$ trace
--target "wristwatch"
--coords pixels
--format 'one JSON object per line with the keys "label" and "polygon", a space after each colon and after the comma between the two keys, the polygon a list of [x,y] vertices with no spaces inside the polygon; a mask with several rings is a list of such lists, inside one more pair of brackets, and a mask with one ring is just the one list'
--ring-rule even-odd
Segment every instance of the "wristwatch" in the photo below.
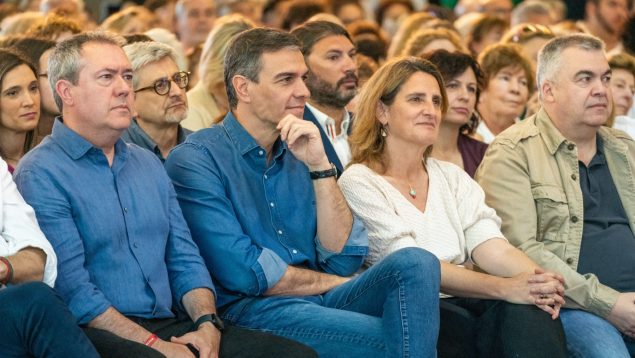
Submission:
{"label": "wristwatch", "polygon": [[209,322],[213,324],[219,331],[223,332],[225,328],[223,321],[216,314],[212,313],[213,314],[207,314],[202,316],[198,318],[194,324],[197,330],[198,329],[200,325],[206,322]]}
{"label": "wristwatch", "polygon": [[309,173],[312,180],[320,179],[324,178],[333,177],[337,176],[337,170],[334,164],[330,163],[331,167],[330,169],[319,171],[312,171]]}

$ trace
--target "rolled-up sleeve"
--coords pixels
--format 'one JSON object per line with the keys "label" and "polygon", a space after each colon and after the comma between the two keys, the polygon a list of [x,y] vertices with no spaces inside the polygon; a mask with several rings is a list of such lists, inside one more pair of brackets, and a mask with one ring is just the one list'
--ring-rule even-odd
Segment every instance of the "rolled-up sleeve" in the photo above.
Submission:
{"label": "rolled-up sleeve", "polygon": [[349,276],[355,273],[361,267],[368,252],[368,235],[365,227],[362,221],[354,214],[352,228],[347,241],[345,245],[339,253],[333,252],[323,247],[318,236],[315,241],[316,244],[317,258],[321,268],[326,272],[342,276]]}
{"label": "rolled-up sleeve", "polygon": [[101,291],[90,281],[90,275],[84,267],[85,258],[83,244],[78,230],[73,220],[72,207],[65,197],[61,188],[57,187],[51,180],[47,180],[33,171],[23,170],[16,173],[16,183],[25,200],[35,209],[36,216],[42,230],[54,248],[59,262],[57,279],[55,285],[56,290],[61,295],[80,324],[86,324],[107,310],[112,305]]}
{"label": "rolled-up sleeve", "polygon": [[273,251],[259,245],[243,231],[233,206],[226,194],[220,172],[206,148],[193,143],[187,143],[179,146],[172,151],[165,164],[166,169],[173,182],[183,214],[190,228],[193,237],[213,278],[227,290],[251,296],[262,295],[279,281],[287,270],[287,263]]}
{"label": "rolled-up sleeve", "polygon": [[57,275],[57,258],[51,245],[46,239],[39,226],[33,209],[24,200],[18,191],[5,162],[0,159],[0,173],[2,184],[2,216],[0,220],[2,224],[1,231],[1,238],[4,242],[0,245],[0,256],[11,256],[24,249],[30,247],[37,248],[43,251],[46,256],[43,279],[42,281],[53,288]]}

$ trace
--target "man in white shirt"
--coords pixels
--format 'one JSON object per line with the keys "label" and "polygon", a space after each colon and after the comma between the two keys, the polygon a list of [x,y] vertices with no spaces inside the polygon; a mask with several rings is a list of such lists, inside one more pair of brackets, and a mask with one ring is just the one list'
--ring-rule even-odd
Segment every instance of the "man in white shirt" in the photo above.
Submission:
{"label": "man in white shirt", "polygon": [[55,281],[57,260],[52,248],[38,226],[33,209],[24,202],[16,187],[8,170],[7,163],[0,159],[0,315],[2,324],[0,324],[0,357],[46,356],[51,357],[98,357],[97,352],[77,325],[75,320],[66,306],[51,288]]}
{"label": "man in white shirt", "polygon": [[356,49],[346,30],[337,24],[325,21],[310,21],[296,28],[291,32],[300,42],[302,46],[302,52],[309,71],[306,84],[311,93],[305,108],[304,119],[312,121],[318,126],[328,158],[336,166],[339,176],[351,158],[351,153],[347,138],[351,128],[351,117],[345,106],[356,96],[358,87],[357,64],[355,59]]}

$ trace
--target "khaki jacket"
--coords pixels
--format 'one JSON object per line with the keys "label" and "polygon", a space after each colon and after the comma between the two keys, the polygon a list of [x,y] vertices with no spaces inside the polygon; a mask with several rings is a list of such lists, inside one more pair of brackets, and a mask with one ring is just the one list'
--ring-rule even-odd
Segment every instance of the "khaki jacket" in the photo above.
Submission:
{"label": "khaki jacket", "polygon": [[[537,114],[501,133],[489,147],[475,178],[486,192],[486,203],[495,209],[502,220],[502,231],[508,240],[545,269],[561,273],[565,279],[567,307],[584,309],[603,317],[608,315],[617,299],[618,292],[600,283],[594,274],[577,274],[584,219],[583,198],[579,183],[579,173],[577,147],[573,142],[567,140],[556,128],[542,108]],[[605,156],[616,187],[629,220],[631,230],[635,229],[635,142],[623,132],[603,127],[597,132],[603,140]]]}

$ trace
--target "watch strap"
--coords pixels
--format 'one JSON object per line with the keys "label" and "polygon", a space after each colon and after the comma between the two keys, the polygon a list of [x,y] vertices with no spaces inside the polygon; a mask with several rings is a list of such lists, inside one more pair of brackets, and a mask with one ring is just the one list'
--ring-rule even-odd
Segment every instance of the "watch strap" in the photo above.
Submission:
{"label": "watch strap", "polygon": [[333,163],[330,163],[331,167],[330,169],[319,171],[313,171],[309,172],[310,176],[312,180],[320,179],[337,176],[337,169]]}
{"label": "watch strap", "polygon": [[224,331],[225,327],[223,321],[216,314],[212,313],[213,314],[205,314],[198,318],[194,324],[197,330],[198,329],[200,325],[206,322],[210,322],[211,323],[220,331]]}

